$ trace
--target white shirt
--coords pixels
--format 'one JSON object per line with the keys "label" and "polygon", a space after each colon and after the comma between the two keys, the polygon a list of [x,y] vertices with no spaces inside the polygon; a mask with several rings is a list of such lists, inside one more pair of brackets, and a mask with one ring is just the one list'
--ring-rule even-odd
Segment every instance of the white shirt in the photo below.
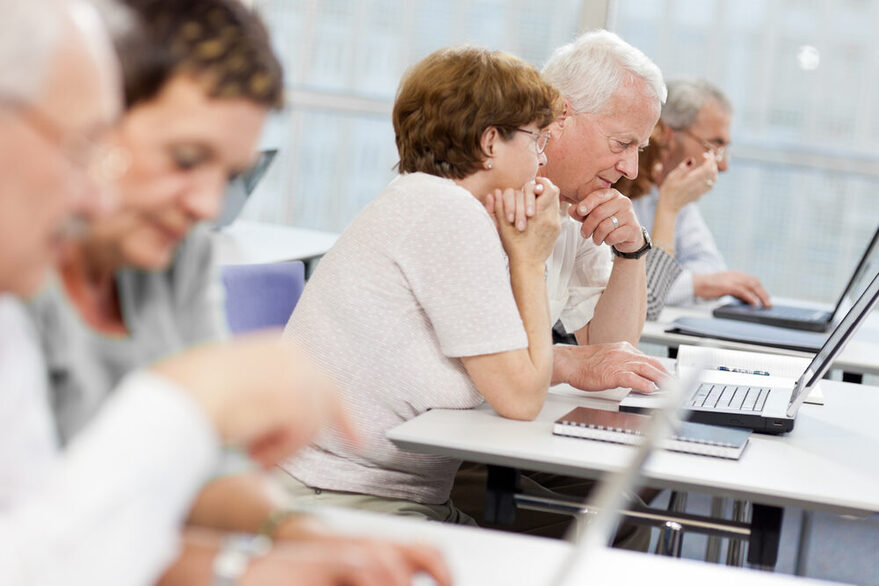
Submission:
{"label": "white shirt", "polygon": [[153,583],[176,554],[180,527],[191,502],[216,463],[220,444],[207,418],[187,394],[159,376],[142,372],[128,377],[92,423],[61,453],[46,448],[54,443],[45,396],[45,382],[33,355],[32,338],[10,339],[10,332],[28,330],[7,330],[5,326],[21,327],[21,312],[7,296],[0,296],[0,373],[19,371],[18,382],[35,387],[1,387],[0,394],[17,398],[14,404],[19,411],[10,417],[9,409],[14,403],[0,403],[0,417],[7,424],[0,428],[5,501],[0,511],[0,583],[18,586],[139,586]]}
{"label": "white shirt", "polygon": [[459,358],[528,348],[527,336],[512,292],[506,258],[498,233],[486,210],[472,194],[450,180],[422,173],[400,175],[360,213],[323,259],[306,286],[285,333],[298,341],[330,374],[340,390],[356,428],[362,433],[367,447],[359,452],[337,437],[325,437],[284,464],[283,468],[308,486],[437,504],[447,501],[459,461],[452,458],[402,451],[386,438],[386,431],[432,408],[472,408],[484,402]]}
{"label": "white shirt", "polygon": [[58,448],[48,400],[48,385],[45,366],[35,332],[20,302],[12,296],[0,294],[0,439],[0,510],[4,510],[43,484],[51,469]]}
{"label": "white shirt", "polygon": [[595,245],[591,239],[584,239],[580,233],[581,224],[569,217],[567,213],[568,206],[563,204],[560,211],[562,231],[546,264],[546,279],[550,310],[551,324],[560,319],[568,332],[572,333],[582,328],[592,319],[596,305],[607,285],[612,269],[612,254],[607,244]]}
{"label": "white shirt", "polygon": [[[675,258],[684,269],[669,289],[666,301],[667,305],[686,305],[695,301],[693,282],[693,275],[719,272],[727,270],[726,264],[695,202],[682,207],[676,219],[675,230]],[[652,228],[659,196],[658,190],[655,185],[650,192],[639,198],[632,200],[633,208],[641,224],[648,228]]]}

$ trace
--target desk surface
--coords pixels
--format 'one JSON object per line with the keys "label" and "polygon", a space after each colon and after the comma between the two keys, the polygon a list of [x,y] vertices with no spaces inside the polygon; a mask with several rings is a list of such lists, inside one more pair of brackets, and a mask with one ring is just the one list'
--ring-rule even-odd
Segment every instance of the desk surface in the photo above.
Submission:
{"label": "desk surface", "polygon": [[[456,586],[484,586],[497,584],[507,586],[539,586],[549,584],[550,570],[558,567],[571,546],[561,541],[451,525],[337,509],[317,509],[316,513],[335,529],[348,534],[382,536],[401,541],[430,543],[442,551],[451,570]],[[566,584],[659,584],[671,582],[672,578],[675,584],[714,585],[805,585],[817,582],[791,576],[612,549],[602,549],[572,575]],[[431,580],[416,580],[416,584],[426,586]]]}
{"label": "desk surface", "polygon": [[340,234],[309,229],[238,220],[229,226],[212,233],[218,265],[266,263],[293,260],[308,260],[325,254],[335,243]]}
{"label": "desk surface", "polygon": [[[833,368],[859,374],[879,374],[879,316],[874,312],[865,322],[854,338],[849,343],[834,363]],[[711,311],[719,302],[707,302],[688,307],[665,307],[658,321],[646,321],[640,338],[641,342],[658,344],[675,348],[682,344],[694,344],[705,338],[665,332],[671,325],[673,321],[681,317],[697,317],[704,318],[711,317]],[[745,343],[716,340],[714,342],[720,347],[734,349],[756,351],[796,356],[811,356],[811,353],[800,352]],[[794,305],[808,305],[794,300],[779,300],[776,302]]]}
{"label": "desk surface", "polygon": [[[752,434],[750,443],[739,462],[663,451],[654,454],[643,471],[645,483],[657,488],[674,488],[736,498],[769,505],[788,506],[862,516],[879,511],[879,459],[876,454],[879,432],[875,414],[879,412],[879,387],[822,380],[826,404],[822,406],[804,404],[798,415],[795,429],[784,437]],[[631,454],[632,447],[595,441],[552,435],[553,421],[578,405],[615,408],[615,403],[585,398],[585,393],[554,388],[536,421],[526,422],[504,419],[487,405],[471,410],[432,410],[391,430],[387,437],[406,450],[445,455],[476,462],[592,478],[619,467]]]}

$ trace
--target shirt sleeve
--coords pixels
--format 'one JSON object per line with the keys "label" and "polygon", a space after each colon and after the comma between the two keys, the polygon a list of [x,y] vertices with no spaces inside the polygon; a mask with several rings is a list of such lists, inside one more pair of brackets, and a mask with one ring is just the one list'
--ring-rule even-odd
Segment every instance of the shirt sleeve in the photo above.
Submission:
{"label": "shirt sleeve", "polygon": [[497,232],[487,213],[474,197],[457,192],[436,194],[430,205],[412,221],[411,228],[398,246],[398,262],[416,298],[430,321],[444,355],[451,357],[471,356],[528,348],[527,335],[512,293],[507,261]]}
{"label": "shirt sleeve", "polygon": [[683,207],[679,214],[676,225],[676,258],[683,268],[697,274],[711,273],[725,271],[727,267],[723,258],[708,227],[695,203],[691,203]]}
{"label": "shirt sleeve", "polygon": [[648,253],[646,257],[647,303],[646,319],[651,320],[656,320],[664,307],[671,287],[683,270],[678,262],[662,249],[654,246]]}
{"label": "shirt sleeve", "polygon": [[0,512],[0,573],[3,583],[25,586],[114,584],[133,585],[153,583],[176,553],[180,526],[194,496],[214,465],[220,445],[211,425],[195,402],[164,378],[140,372],[126,379],[99,415],[72,443],[41,490],[20,504]]}

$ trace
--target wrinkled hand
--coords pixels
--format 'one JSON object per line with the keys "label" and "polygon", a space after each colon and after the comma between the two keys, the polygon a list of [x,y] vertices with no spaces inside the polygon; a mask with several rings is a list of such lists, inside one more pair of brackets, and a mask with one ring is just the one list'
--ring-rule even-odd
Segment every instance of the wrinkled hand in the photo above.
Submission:
{"label": "wrinkled hand", "polygon": [[425,573],[432,577],[439,586],[451,586],[452,581],[450,573],[437,549],[421,545],[400,544],[378,539],[335,537],[320,541],[277,545],[270,554],[251,563],[240,582],[242,586],[409,586],[416,574]]}
{"label": "wrinkled hand", "polygon": [[203,409],[224,440],[239,443],[248,450],[253,458],[266,466],[273,465],[309,442],[320,430],[331,425],[356,444],[357,439],[335,391],[328,378],[313,366],[302,350],[289,341],[281,341],[280,332],[243,337],[230,342],[201,345],[161,361],[152,367],[155,372],[169,379],[188,392]]}
{"label": "wrinkled hand", "polygon": [[[603,243],[614,247],[621,252],[634,252],[644,247],[644,239],[640,224],[633,210],[631,200],[615,189],[610,188],[597,190],[589,194],[576,205],[570,205],[569,214],[574,220],[582,223],[580,232],[583,238],[591,238],[596,245]],[[618,226],[614,226],[612,217],[616,218]]]}
{"label": "wrinkled hand", "polygon": [[731,295],[751,305],[761,305],[765,307],[770,307],[771,303],[769,295],[757,278],[751,275],[738,271],[726,271],[710,274],[693,274],[694,293],[697,297],[708,299],[715,299],[727,295]]}
{"label": "wrinkled hand", "polygon": [[554,345],[554,363],[553,384],[564,382],[583,391],[600,391],[618,387],[631,388],[647,394],[657,390],[659,383],[669,375],[659,360],[643,354],[626,341],[617,343],[593,344],[578,346]]}
{"label": "wrinkled hand", "polygon": [[[511,261],[522,260],[542,263],[551,254],[560,230],[559,209],[559,190],[551,181],[542,177],[528,183],[520,190],[497,190],[486,197],[485,205],[495,222],[505,250]],[[526,221],[528,205],[533,206],[534,211]],[[527,212],[519,218],[519,211]]]}
{"label": "wrinkled hand", "polygon": [[681,208],[690,203],[697,201],[703,195],[712,189],[717,179],[718,172],[716,160],[712,153],[705,152],[703,161],[697,166],[697,159],[689,158],[682,162],[666,176],[662,184],[659,188],[659,200],[657,205],[666,207],[675,214],[679,212]]}

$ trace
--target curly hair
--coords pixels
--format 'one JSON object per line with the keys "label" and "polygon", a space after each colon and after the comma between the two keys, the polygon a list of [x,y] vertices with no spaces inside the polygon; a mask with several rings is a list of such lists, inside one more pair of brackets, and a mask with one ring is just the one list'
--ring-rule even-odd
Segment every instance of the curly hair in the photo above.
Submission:
{"label": "curly hair", "polygon": [[417,171],[448,178],[461,179],[477,171],[486,157],[481,146],[482,134],[490,127],[496,128],[503,140],[510,140],[516,128],[533,123],[543,129],[560,114],[560,93],[542,78],[537,70],[523,61],[506,53],[468,46],[442,49],[431,54],[408,71],[401,82],[394,105],[392,117],[399,158],[398,169],[402,174]]}
{"label": "curly hair", "polygon": [[652,132],[647,146],[639,155],[638,174],[634,181],[623,177],[612,186],[631,199],[635,199],[648,193],[654,184],[654,168],[657,163],[661,164],[668,146],[665,139],[667,125],[660,118]]}
{"label": "curly hair", "polygon": [[243,98],[271,108],[283,107],[283,74],[281,65],[271,46],[267,30],[255,12],[235,0],[121,0],[121,4],[132,12],[138,23],[134,31],[117,39],[116,44],[122,66],[127,108],[155,97],[173,76],[187,73],[203,85],[207,94],[214,98]]}

